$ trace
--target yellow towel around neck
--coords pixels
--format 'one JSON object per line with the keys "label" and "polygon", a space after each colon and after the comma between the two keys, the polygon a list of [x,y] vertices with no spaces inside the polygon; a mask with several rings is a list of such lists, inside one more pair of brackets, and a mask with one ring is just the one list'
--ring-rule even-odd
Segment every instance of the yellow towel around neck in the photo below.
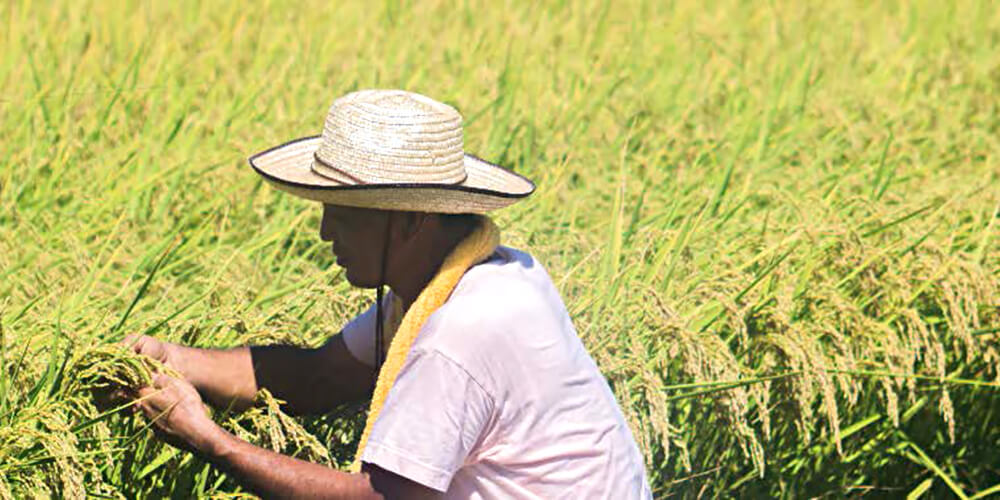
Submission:
{"label": "yellow towel around neck", "polygon": [[[355,460],[351,467],[351,472],[360,472],[362,454],[366,446],[373,426],[419,332],[426,321],[448,298],[460,279],[470,267],[482,261],[491,255],[499,243],[499,230],[490,218],[479,216],[476,228],[456,246],[444,261],[439,271],[432,279],[404,315],[390,344],[376,383],[365,426],[356,454]],[[400,300],[393,295],[394,302]]]}

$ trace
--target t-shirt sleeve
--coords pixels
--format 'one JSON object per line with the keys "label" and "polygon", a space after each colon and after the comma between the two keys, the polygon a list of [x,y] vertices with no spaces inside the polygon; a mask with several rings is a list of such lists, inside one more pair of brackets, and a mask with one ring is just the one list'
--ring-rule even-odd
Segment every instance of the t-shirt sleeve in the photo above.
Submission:
{"label": "t-shirt sleeve", "polygon": [[461,468],[486,429],[494,409],[494,400],[467,371],[448,357],[434,350],[415,350],[410,352],[374,425],[361,461],[373,464],[430,488],[443,492],[447,490],[453,476]]}

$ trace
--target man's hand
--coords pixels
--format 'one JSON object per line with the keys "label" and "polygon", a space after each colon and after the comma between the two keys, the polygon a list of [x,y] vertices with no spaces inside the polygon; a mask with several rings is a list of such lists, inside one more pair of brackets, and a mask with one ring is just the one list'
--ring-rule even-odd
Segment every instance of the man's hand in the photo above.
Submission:
{"label": "man's hand", "polygon": [[[136,353],[151,358],[180,372],[180,353],[176,351],[177,346],[146,335],[127,335],[119,344]],[[93,389],[92,395],[95,406],[102,412],[111,410],[125,405],[138,397],[135,388],[124,387],[114,383],[108,382],[107,384]],[[137,411],[136,407],[130,407],[131,411]]]}
{"label": "man's hand", "polygon": [[180,371],[180,360],[174,345],[147,335],[137,335],[131,334],[126,336],[122,342],[126,347],[130,348],[138,354],[144,355]]}
{"label": "man's hand", "polygon": [[189,451],[207,453],[220,430],[210,418],[198,392],[190,383],[158,372],[153,378],[153,386],[140,389],[138,406],[152,423],[158,435],[168,443],[182,449]]}

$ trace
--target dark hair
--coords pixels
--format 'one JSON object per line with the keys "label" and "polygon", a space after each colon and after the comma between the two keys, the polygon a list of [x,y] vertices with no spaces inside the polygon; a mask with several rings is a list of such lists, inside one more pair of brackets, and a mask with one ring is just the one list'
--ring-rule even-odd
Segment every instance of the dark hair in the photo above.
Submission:
{"label": "dark hair", "polygon": [[473,214],[453,214],[439,213],[438,216],[440,218],[441,224],[449,233],[456,234],[465,235],[471,232],[476,225],[480,216]]}
{"label": "dark hair", "polygon": [[471,214],[467,213],[459,214],[440,213],[437,215],[441,218],[443,225],[450,227],[467,227],[475,225],[476,222],[479,216],[475,214]]}

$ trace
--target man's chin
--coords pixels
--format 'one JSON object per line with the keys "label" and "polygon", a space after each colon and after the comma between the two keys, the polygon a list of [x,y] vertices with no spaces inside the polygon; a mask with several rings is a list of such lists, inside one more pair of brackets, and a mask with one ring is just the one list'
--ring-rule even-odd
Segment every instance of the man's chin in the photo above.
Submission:
{"label": "man's chin", "polygon": [[379,285],[375,280],[365,279],[361,277],[356,276],[349,268],[345,268],[345,276],[349,284],[354,287],[371,289],[375,288]]}

